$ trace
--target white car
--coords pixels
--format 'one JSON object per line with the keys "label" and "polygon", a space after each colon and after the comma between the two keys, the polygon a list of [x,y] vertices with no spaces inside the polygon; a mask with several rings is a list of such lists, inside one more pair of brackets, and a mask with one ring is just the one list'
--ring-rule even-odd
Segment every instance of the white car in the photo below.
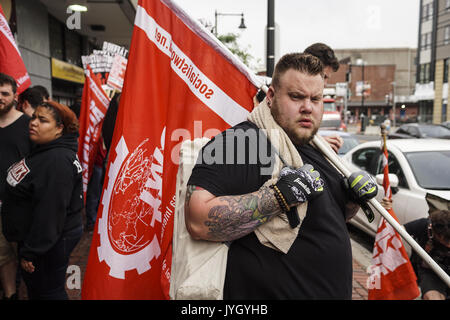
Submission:
{"label": "white car", "polygon": [[[397,191],[393,196],[393,209],[400,223],[404,224],[411,221],[428,216],[428,207],[425,197],[426,193],[433,194],[450,201],[450,140],[438,139],[396,139],[386,141],[389,157],[390,184],[393,191]],[[343,158],[352,172],[362,169],[375,176],[380,188],[376,199],[380,201],[384,195],[384,190],[382,186],[383,176],[381,141],[371,141],[359,145],[348,152]],[[360,229],[375,237],[381,216],[376,209],[372,208],[375,214],[374,222],[369,223],[361,209],[350,222]]]}

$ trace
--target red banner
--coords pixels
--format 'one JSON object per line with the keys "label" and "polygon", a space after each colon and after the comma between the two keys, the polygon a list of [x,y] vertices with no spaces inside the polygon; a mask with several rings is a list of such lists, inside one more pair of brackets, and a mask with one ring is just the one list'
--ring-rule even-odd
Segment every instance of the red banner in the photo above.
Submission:
{"label": "red banner", "polygon": [[79,129],[80,134],[79,139],[78,156],[82,166],[83,188],[84,194],[86,197],[87,186],[92,172],[95,156],[96,147],[100,137],[102,125],[109,103],[109,98],[102,88],[99,80],[92,71],[88,64],[85,73],[86,76],[83,90],[79,121],[80,128]]}
{"label": "red banner", "polygon": [[17,93],[20,94],[31,85],[31,81],[13,36],[1,6],[0,4],[0,72],[8,75],[14,78],[17,84]]}
{"label": "red banner", "polygon": [[175,189],[179,147],[184,140],[205,136],[210,137],[244,120],[253,106],[252,98],[257,89],[242,71],[242,64],[229,62],[234,59],[212,38],[211,33],[202,28],[170,0],[141,0],[138,5],[124,85],[110,153],[102,198],[82,290],[82,299],[168,299],[172,246],[173,216],[175,200]]}
{"label": "red banner", "polygon": [[[370,268],[370,276],[368,280],[369,288],[368,300],[409,300],[417,298],[420,293],[416,281],[417,279],[400,236],[391,225],[382,217],[376,235],[375,242],[373,251],[372,264]],[[388,154],[385,144],[383,147],[383,154],[384,176],[383,185],[385,192],[385,196],[391,199],[392,193],[389,181]],[[388,211],[394,219],[398,221],[392,208]]]}

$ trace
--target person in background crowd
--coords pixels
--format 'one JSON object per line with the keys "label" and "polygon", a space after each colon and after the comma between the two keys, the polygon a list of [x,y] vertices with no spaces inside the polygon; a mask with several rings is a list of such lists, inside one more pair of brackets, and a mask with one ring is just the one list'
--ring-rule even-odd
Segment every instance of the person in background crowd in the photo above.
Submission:
{"label": "person in background crowd", "polygon": [[[435,210],[429,214],[429,218],[423,218],[412,221],[404,225],[406,230],[415,240],[446,273],[450,275],[450,210]],[[418,284],[421,290],[423,300],[444,300],[450,298],[450,289],[420,257],[414,251],[410,259],[416,273],[418,280]],[[384,197],[381,202],[382,206],[388,211],[392,207],[392,199]]]}
{"label": "person in background crowd", "polygon": [[121,93],[116,93],[111,100],[104,119],[102,127],[102,136],[108,153],[111,146],[114,129],[117,115],[119,106]]}
{"label": "person in background crowd", "polygon": [[81,97],[77,97],[72,105],[69,106],[70,108],[75,114],[77,118],[78,120],[79,118],[81,109],[81,105],[82,101],[81,102]]}
{"label": "person in background crowd", "polygon": [[51,99],[48,91],[45,87],[40,85],[35,85],[37,86],[33,86],[32,89],[40,93],[42,97],[44,103],[45,102],[51,101]]}
{"label": "person in background crowd", "polygon": [[98,207],[99,205],[102,192],[104,173],[104,162],[106,158],[107,151],[103,141],[103,139],[101,135],[94,151],[95,154],[93,170],[89,182],[86,195],[86,230],[91,232],[94,228],[96,220]]}
{"label": "person in background crowd", "polygon": [[[29,139],[28,128],[30,117],[17,110],[15,106],[17,102],[17,86],[15,80],[6,74],[0,73],[0,215],[1,215],[6,185],[6,176],[7,170],[12,164],[21,159],[31,151],[32,145]],[[4,294],[4,299],[17,299],[16,286],[15,279],[16,281],[17,260],[13,246],[5,238],[1,229],[1,219],[0,221],[0,282],[3,288]]]}
{"label": "person in background crowd", "polygon": [[306,48],[304,52],[312,55],[320,59],[324,66],[324,77],[325,87],[328,83],[328,81],[332,74],[338,71],[339,67],[339,63],[337,58],[334,52],[330,47],[325,44],[321,43],[315,43]]}
{"label": "person in background crowd", "polygon": [[30,299],[68,299],[65,289],[65,278],[70,254],[82,236],[82,218],[81,213],[83,206],[82,169],[77,157],[78,141],[78,122],[74,113],[66,106],[50,101],[37,107],[29,126],[30,139],[37,145],[30,154],[9,168],[7,176],[7,184],[2,213],[3,233],[8,240],[18,242],[18,252],[21,266],[23,270],[22,274]]}
{"label": "person in background crowd", "polygon": [[32,88],[28,88],[19,95],[18,100],[18,107],[17,109],[28,115],[31,118],[37,106],[42,104],[43,103],[43,99],[40,93],[36,90]]}

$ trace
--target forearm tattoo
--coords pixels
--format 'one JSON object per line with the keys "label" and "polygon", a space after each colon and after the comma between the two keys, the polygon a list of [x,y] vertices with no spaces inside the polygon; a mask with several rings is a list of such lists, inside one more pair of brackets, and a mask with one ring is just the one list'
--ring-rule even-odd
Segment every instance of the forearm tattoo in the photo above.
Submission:
{"label": "forearm tattoo", "polygon": [[258,191],[250,194],[235,196],[227,196],[219,197],[220,201],[224,203],[223,205],[214,206],[209,212],[208,219],[205,223],[209,230],[208,233],[210,240],[219,241],[231,241],[242,237],[248,234],[254,230],[260,225],[266,222],[269,218],[282,212],[271,188],[267,187],[263,187]]}
{"label": "forearm tattoo", "polygon": [[193,185],[187,185],[187,189],[185,199],[185,207],[187,207],[190,201],[192,195],[194,191],[199,190],[204,190],[203,188]]}

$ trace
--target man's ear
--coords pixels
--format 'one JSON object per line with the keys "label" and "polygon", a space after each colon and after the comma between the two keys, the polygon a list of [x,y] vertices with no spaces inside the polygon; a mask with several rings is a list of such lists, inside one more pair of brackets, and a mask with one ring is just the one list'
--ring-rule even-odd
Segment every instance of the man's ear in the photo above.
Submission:
{"label": "man's ear", "polygon": [[268,90],[266,94],[267,106],[268,104],[269,108],[272,106],[272,100],[274,96],[275,93],[273,88],[271,85],[268,89]]}

